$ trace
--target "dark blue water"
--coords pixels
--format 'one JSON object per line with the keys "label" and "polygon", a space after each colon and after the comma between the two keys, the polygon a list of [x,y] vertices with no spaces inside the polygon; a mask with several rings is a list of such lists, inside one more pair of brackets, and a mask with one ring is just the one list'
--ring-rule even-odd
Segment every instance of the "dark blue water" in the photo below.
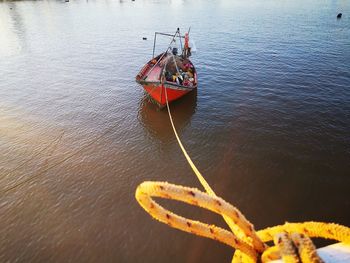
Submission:
{"label": "dark blue water", "polygon": [[[135,83],[134,77],[152,53],[154,31],[173,32],[178,26],[185,31],[191,26],[190,37],[196,41],[197,52],[191,58],[198,71],[199,83],[198,91],[173,104],[171,109],[182,140],[196,164],[217,194],[238,207],[258,229],[290,221],[318,220],[350,225],[350,1],[279,1],[275,0],[259,1],[202,0],[178,1],[137,0],[131,1],[34,1],[0,2],[0,223],[0,262],[230,262],[233,251],[225,245],[175,230],[153,220],[135,201],[134,193],[138,184],[146,180],[160,180],[201,188],[182,155],[171,129],[166,111],[160,111],[148,101],[140,86]],[[225,226],[221,218],[201,209],[170,203],[170,207],[183,214],[196,219]],[[343,13],[342,20],[335,19],[339,12]]]}

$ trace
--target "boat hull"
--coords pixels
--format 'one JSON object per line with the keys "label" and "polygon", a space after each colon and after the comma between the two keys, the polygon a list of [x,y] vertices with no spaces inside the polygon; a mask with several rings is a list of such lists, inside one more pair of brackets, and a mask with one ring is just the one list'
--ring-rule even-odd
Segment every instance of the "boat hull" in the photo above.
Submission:
{"label": "boat hull", "polygon": [[[136,76],[136,82],[142,85],[144,89],[152,100],[162,108],[166,106],[166,100],[167,98],[169,103],[182,97],[193,90],[197,88],[197,74],[194,66],[190,60],[186,62],[187,66],[182,66],[184,71],[184,72],[188,72],[187,78],[192,80],[185,82],[183,77],[181,80],[177,79],[175,80],[164,76],[167,71],[171,76],[175,76],[174,72],[170,73],[170,70],[166,67],[172,57],[166,53],[161,53],[156,57],[151,60],[147,63],[144,66]],[[189,78],[188,78],[190,72],[193,75]],[[176,67],[177,75],[179,72],[178,68]],[[166,91],[167,96],[164,95]],[[180,59],[179,57],[176,59]]]}
{"label": "boat hull", "polygon": [[[184,89],[164,84],[158,84],[154,83],[156,84],[143,84],[143,88],[155,103],[156,103],[162,108],[166,106],[166,99],[168,99],[168,103],[170,103],[180,98],[193,90],[195,88],[189,89]],[[166,91],[166,96],[165,94]]]}

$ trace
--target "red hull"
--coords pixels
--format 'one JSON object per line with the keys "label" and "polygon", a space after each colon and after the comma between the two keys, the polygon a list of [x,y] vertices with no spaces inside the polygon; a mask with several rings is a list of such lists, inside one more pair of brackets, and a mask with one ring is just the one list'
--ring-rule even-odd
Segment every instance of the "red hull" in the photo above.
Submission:
{"label": "red hull", "polygon": [[166,106],[166,101],[165,90],[167,93],[167,98],[169,103],[175,100],[176,100],[190,92],[191,90],[174,89],[169,87],[165,88],[164,85],[159,84],[161,85],[154,84],[156,85],[150,84],[146,84],[148,85],[143,85],[144,88],[148,94],[159,106],[164,107]]}

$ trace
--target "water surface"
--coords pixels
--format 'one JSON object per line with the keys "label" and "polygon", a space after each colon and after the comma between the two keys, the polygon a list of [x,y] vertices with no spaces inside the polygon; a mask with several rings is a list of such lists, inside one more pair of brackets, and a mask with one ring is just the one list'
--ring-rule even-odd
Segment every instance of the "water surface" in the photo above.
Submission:
{"label": "water surface", "polygon": [[[138,184],[146,180],[159,180],[201,188],[182,155],[171,129],[166,111],[160,111],[149,102],[141,88],[134,80],[135,75],[152,54],[154,31],[172,32],[178,27],[186,29],[191,25],[191,37],[195,40],[198,51],[192,59],[198,71],[199,81],[198,91],[173,104],[171,108],[180,135],[191,156],[218,195],[237,206],[258,229],[290,221],[318,220],[350,225],[349,173],[350,167],[350,3],[346,1],[279,1],[275,0],[221,1],[175,1],[138,0],[134,1],[18,1],[0,3],[0,223],[0,262],[230,262],[233,251],[225,245],[172,229],[151,219],[135,201],[134,193]],[[169,206],[190,217],[225,226],[221,218],[206,211],[171,202]],[[343,19],[335,19],[338,12],[343,12]]]}

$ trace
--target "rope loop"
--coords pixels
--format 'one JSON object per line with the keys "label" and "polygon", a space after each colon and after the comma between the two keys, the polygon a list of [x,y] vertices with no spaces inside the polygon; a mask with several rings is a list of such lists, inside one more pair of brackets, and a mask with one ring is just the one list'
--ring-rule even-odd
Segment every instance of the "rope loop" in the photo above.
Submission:
{"label": "rope loop", "polygon": [[[282,258],[285,262],[322,263],[322,259],[318,255],[310,237],[318,237],[332,239],[346,243],[350,243],[350,228],[340,225],[332,223],[313,222],[295,223],[287,223],[255,232],[253,226],[236,207],[219,197],[210,195],[195,188],[186,187],[172,184],[165,182],[149,182],[144,182],[138,186],[136,191],[135,196],[140,205],[153,217],[163,223],[186,232],[213,239],[230,246],[236,249],[232,262],[236,263],[241,262],[248,263],[260,261],[265,262]],[[209,210],[231,220],[244,236],[239,235],[219,227],[190,219],[175,214],[161,206],[152,199],[152,197],[171,199],[183,202]],[[263,243],[265,247],[263,253],[259,252],[252,244],[254,243],[254,238],[267,242],[273,240],[276,245],[269,248]]]}
{"label": "rope loop", "polygon": [[213,225],[209,225],[198,221],[191,220],[175,214],[164,208],[155,202],[151,197],[158,197],[180,201],[206,209],[218,214],[227,216],[233,220],[237,226],[239,226],[246,236],[253,238],[253,227],[244,217],[239,210],[219,197],[209,196],[209,195],[194,188],[185,187],[167,183],[165,182],[144,182],[138,186],[135,196],[137,200],[144,209],[156,219],[175,228],[198,235],[217,240],[243,252],[256,260],[257,252],[250,244],[239,238],[233,233],[229,231]]}
{"label": "rope loop", "polygon": [[[216,195],[205,179],[194,164],[183,145],[177,133],[170,111],[167,94],[167,88],[164,86],[166,102],[170,121],[177,141],[187,161],[203,187],[207,193],[202,192],[195,188],[191,188],[167,183],[168,182],[144,182],[138,186],[136,191],[135,196],[140,205],[154,218],[172,227],[187,232],[219,241],[236,249],[232,261],[234,263],[241,263],[266,262],[281,258],[286,262],[291,263],[301,262],[306,263],[323,263],[322,259],[318,257],[315,247],[309,237],[319,237],[332,239],[350,244],[350,228],[332,223],[330,224],[318,222],[290,223],[265,229],[255,232],[254,227],[237,208]],[[158,197],[180,201],[206,209],[218,214],[222,215],[232,232],[216,226],[185,218],[174,213],[164,208],[154,201],[151,197]],[[274,239],[275,246],[269,248],[265,243]]]}

